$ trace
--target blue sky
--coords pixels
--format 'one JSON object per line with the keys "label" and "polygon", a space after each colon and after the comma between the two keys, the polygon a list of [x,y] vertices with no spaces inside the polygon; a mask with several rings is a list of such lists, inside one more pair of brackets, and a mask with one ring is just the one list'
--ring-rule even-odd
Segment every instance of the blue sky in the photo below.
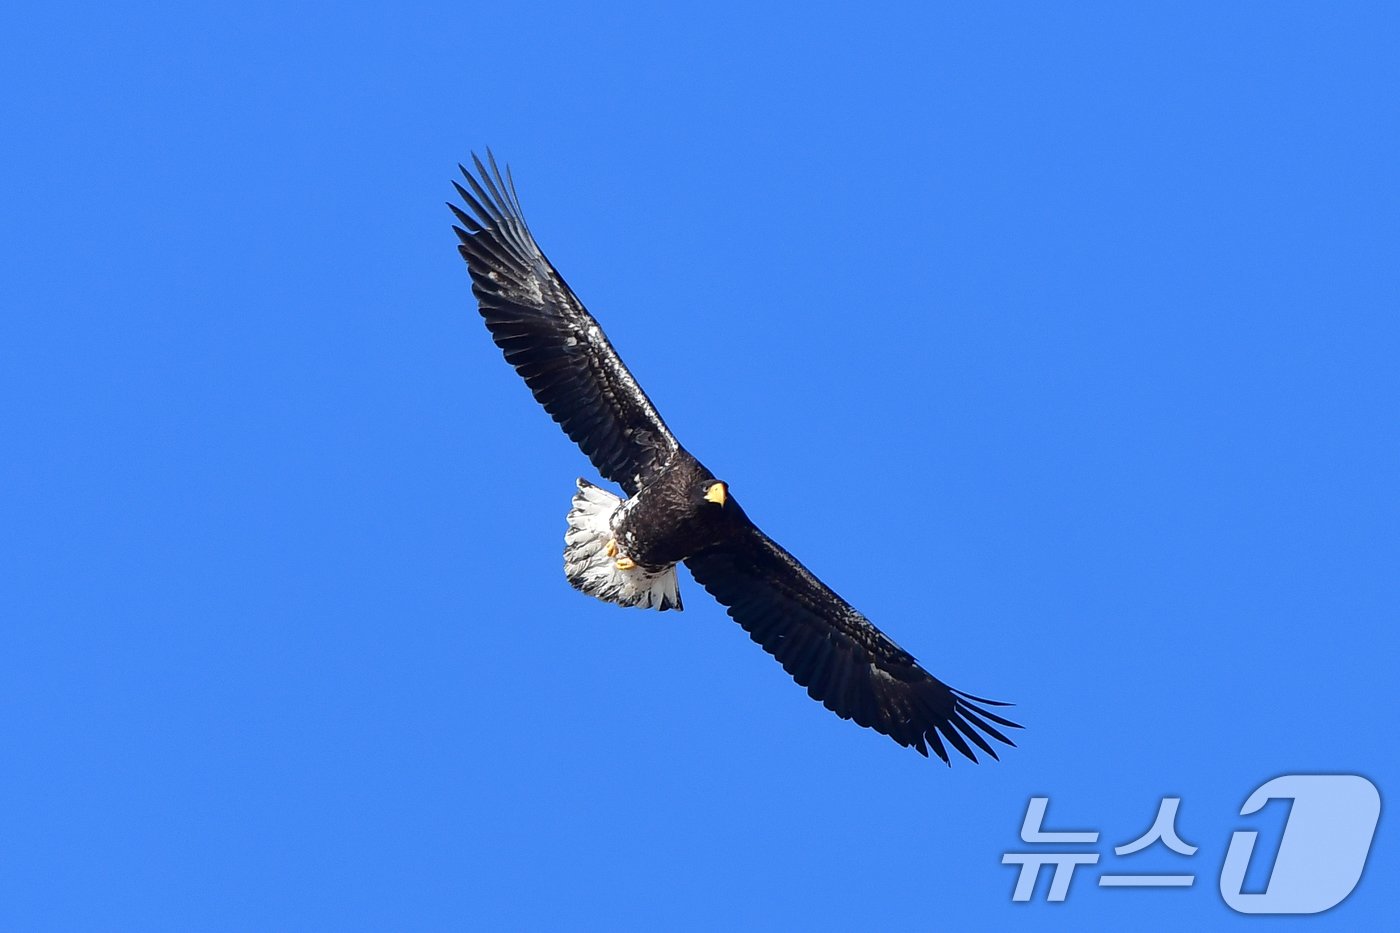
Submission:
{"label": "blue sky", "polygon": [[[0,276],[0,710],[0,924],[7,929],[488,929],[1215,928],[1251,922],[1224,906],[1215,883],[1232,830],[1279,837],[1284,804],[1245,819],[1239,806],[1266,779],[1293,772],[1356,772],[1394,793],[1400,545],[1397,499],[1400,306],[1400,18],[1391,4],[921,4],[869,9],[559,5],[58,5],[9,7],[0,66],[5,261]],[[575,476],[597,478],[501,360],[477,317],[444,206],[455,163],[488,144],[512,166],[531,227],[686,445],[729,482],[753,518],[942,678],[973,693],[1012,700],[1026,729],[1000,763],[943,767],[827,714],[685,577],[684,614],[625,611],[576,594],[561,576],[562,531]],[[1017,833],[1030,796],[1051,796],[1050,828],[1101,830],[1102,865],[1077,876],[1064,904],[1011,904]],[[1382,882],[1397,873],[1395,822],[1383,814],[1366,877],[1332,912],[1268,925],[1359,930],[1393,916]],[[1182,797],[1178,829],[1198,854],[1110,852],[1142,834],[1166,795]],[[1098,870],[1194,872],[1190,890],[1101,890]]]}

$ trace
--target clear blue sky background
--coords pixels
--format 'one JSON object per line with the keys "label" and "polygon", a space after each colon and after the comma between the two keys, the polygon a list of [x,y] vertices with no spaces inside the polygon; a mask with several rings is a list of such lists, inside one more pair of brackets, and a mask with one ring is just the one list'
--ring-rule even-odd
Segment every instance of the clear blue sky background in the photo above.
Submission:
{"label": "clear blue sky background", "polygon": [[[0,269],[0,925],[7,929],[892,928],[1211,928],[1242,924],[1215,890],[1230,831],[1254,827],[1276,840],[1282,809],[1240,818],[1248,792],[1281,772],[1357,771],[1396,795],[1400,290],[1400,17],[1391,3],[912,5],[865,9],[499,4],[32,4],[7,7],[0,67]],[[822,711],[686,577],[684,614],[629,612],[577,595],[561,576],[562,531],[575,476],[595,475],[501,360],[478,319],[444,208],[455,163],[487,144],[512,165],[531,226],[685,443],[725,478],[758,522],[943,678],[972,692],[1016,701],[1023,741],[999,763],[944,768]],[[1015,870],[1003,865],[1031,794],[1051,795],[1051,823],[1101,831],[1105,870],[1195,872],[1187,891],[1103,891],[1084,873],[1063,905],[1010,903]],[[1384,815],[1367,877],[1334,912],[1268,926],[1360,930],[1392,916],[1396,823]],[[1198,855],[1109,853],[1146,830],[1163,794],[1183,797],[1179,830]]]}

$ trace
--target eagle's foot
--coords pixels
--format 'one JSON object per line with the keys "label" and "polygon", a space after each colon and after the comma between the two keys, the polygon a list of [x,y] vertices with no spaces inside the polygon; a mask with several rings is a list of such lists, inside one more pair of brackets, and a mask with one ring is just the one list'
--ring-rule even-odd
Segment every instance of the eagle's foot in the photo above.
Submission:
{"label": "eagle's foot", "polygon": [[619,570],[626,571],[634,569],[637,565],[631,558],[626,556],[618,557],[619,549],[617,542],[615,538],[610,538],[607,542],[604,548],[604,552],[608,558],[615,558],[615,567]]}

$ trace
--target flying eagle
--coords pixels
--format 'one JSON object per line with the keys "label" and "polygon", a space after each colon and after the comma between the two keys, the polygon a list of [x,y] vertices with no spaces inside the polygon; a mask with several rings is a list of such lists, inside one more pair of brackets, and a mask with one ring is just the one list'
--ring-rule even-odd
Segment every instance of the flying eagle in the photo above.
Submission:
{"label": "flying eagle", "polygon": [[526,224],[509,170],[503,175],[488,150],[489,169],[473,154],[475,173],[459,165],[468,187],[453,183],[465,207],[449,204],[461,226],[454,225],[482,315],[493,339],[539,401],[606,479],[623,488],[625,500],[580,478],[568,520],[563,564],[569,583],[591,596],[622,605],[665,610],[682,608],[675,565],[684,562],[696,581],[816,700],[843,719],[851,719],[927,756],[929,746],[946,763],[948,746],[977,762],[972,745],[997,758],[987,737],[1014,746],[998,727],[1020,728],[985,707],[1006,705],[957,691],[928,673],[908,654],[752,523],[728,488],[677,441],[596,322],[540,250]]}

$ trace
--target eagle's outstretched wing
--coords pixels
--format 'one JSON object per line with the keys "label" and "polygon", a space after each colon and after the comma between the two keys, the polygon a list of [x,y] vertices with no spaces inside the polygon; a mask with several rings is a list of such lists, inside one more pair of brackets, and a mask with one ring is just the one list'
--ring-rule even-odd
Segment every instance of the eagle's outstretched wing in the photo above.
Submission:
{"label": "eagle's outstretched wing", "polygon": [[974,697],[951,688],[928,673],[914,659],[741,514],[725,541],[684,560],[696,580],[728,609],[728,613],[813,697],[839,716],[875,730],[927,756],[929,745],[944,762],[949,761],[945,743],[976,762],[971,743],[992,757],[998,757],[986,737],[1014,745],[997,727],[1020,727],[983,707],[1008,705]]}
{"label": "eagle's outstretched wing", "polygon": [[629,496],[637,493],[677,449],[677,443],[596,322],[539,249],[525,223],[509,172],[503,176],[488,150],[489,169],[473,154],[476,175],[459,165],[470,189],[454,183],[466,209],[449,204],[461,225],[453,227],[461,241],[459,249],[468,266],[480,310],[497,345],[527,383],[536,398],[586,454],[603,476],[620,484]]}

